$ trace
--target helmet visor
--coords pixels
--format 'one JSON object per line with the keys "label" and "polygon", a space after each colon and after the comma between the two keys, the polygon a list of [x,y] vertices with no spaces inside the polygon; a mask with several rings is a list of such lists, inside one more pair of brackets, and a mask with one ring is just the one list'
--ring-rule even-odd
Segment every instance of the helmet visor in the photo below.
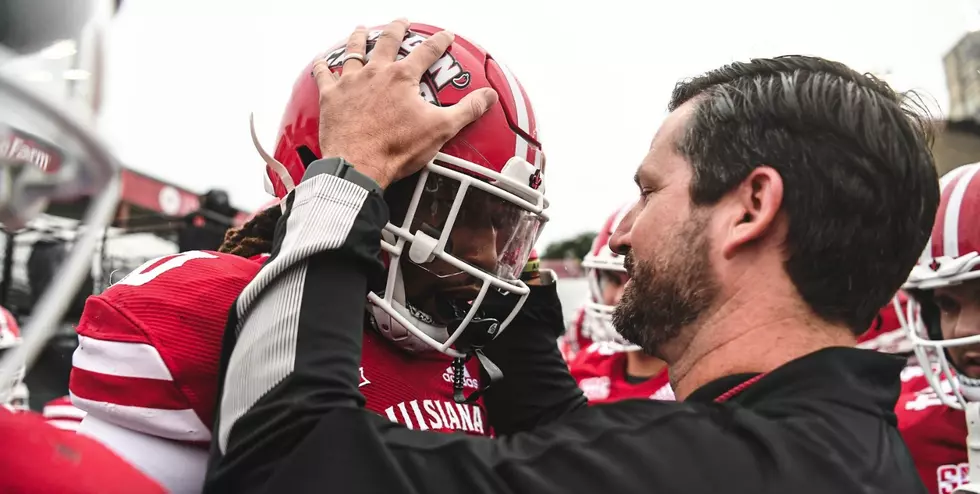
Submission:
{"label": "helmet visor", "polygon": [[516,280],[524,268],[542,225],[541,217],[505,199],[502,194],[494,193],[492,186],[483,188],[476,185],[477,179],[466,183],[435,173],[427,173],[408,231],[417,239],[422,235],[438,241],[430,261],[416,263],[428,272],[440,277],[452,276],[462,272],[462,268],[437,254],[442,252],[499,279]]}

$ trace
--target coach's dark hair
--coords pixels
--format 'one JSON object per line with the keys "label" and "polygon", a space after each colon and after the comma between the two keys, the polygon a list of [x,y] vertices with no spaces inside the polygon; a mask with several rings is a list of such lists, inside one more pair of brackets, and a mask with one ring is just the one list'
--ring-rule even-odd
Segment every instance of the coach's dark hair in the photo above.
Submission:
{"label": "coach's dark hair", "polygon": [[842,64],[814,57],[786,56],[727,65],[676,85],[668,110],[673,111],[690,99],[697,107],[676,149],[692,163],[691,200],[696,205],[714,204],[745,179],[754,168],[767,164],[780,174],[785,185],[781,208],[788,220],[785,269],[804,301],[824,320],[847,324],[856,334],[864,331],[906,278],[929,237],[939,201],[938,179],[931,153],[931,125],[920,99],[913,93],[896,93],[884,82],[871,75],[859,73]]}
{"label": "coach's dark hair", "polygon": [[225,234],[223,242],[217,252],[227,253],[247,258],[260,254],[271,252],[276,225],[283,213],[277,204],[257,214],[250,220],[240,227],[228,229]]}

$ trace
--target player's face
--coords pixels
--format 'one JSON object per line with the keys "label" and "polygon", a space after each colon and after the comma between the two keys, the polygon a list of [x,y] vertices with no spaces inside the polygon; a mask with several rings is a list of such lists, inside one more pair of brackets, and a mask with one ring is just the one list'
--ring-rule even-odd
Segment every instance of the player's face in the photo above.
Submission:
{"label": "player's face", "polygon": [[[933,299],[940,311],[940,322],[943,339],[961,338],[980,334],[980,280],[973,280],[958,285],[934,289]],[[949,346],[948,353],[958,371],[972,378],[980,378],[980,345]]]}
{"label": "player's face", "polygon": [[[427,179],[410,228],[411,233],[418,231],[438,240],[444,230],[451,229],[445,245],[445,252],[466,264],[502,279],[516,279],[522,270],[532,246],[540,223],[536,216],[497,196],[473,187],[469,188],[459,206],[455,221],[449,224],[449,220],[460,186],[458,181],[431,173]],[[482,286],[482,281],[443,259],[417,264],[403,255],[401,265],[403,270],[406,298],[410,304],[433,317],[437,323],[445,324],[453,317],[446,304],[452,303],[461,308],[468,306],[477,296]]]}
{"label": "player's face", "polygon": [[605,305],[614,306],[618,304],[622,297],[628,277],[625,273],[609,270],[601,270],[599,273],[599,281],[602,298],[602,303]]}
{"label": "player's face", "polygon": [[629,277],[622,298],[613,316],[613,322],[624,338],[640,346],[647,354],[660,356],[663,345],[677,338],[683,328],[694,322],[713,303],[719,288],[709,257],[710,248],[709,227],[711,209],[693,206],[689,191],[692,169],[690,165],[676,150],[676,140],[682,136],[689,111],[683,107],[670,115],[654,138],[650,151],[637,172],[637,181],[642,198],[625,217],[612,237],[610,244],[614,251],[628,250],[625,263]]}

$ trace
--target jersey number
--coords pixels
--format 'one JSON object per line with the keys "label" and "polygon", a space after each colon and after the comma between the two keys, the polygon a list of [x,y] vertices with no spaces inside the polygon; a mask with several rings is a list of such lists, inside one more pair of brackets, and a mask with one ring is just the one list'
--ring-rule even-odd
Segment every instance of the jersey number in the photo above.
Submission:
{"label": "jersey number", "polygon": [[164,273],[181,266],[187,262],[194,259],[215,259],[219,256],[201,251],[189,251],[172,256],[172,257],[166,261],[156,266],[152,269],[147,269],[151,266],[159,262],[163,257],[150,260],[141,265],[125,277],[116,283],[116,285],[141,286],[151,281]]}

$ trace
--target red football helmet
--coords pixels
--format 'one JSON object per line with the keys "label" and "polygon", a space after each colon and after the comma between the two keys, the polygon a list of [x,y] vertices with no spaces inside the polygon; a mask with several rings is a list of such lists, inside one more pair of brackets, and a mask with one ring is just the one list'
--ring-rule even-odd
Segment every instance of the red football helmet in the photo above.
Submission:
{"label": "red football helmet", "polygon": [[605,222],[595,238],[590,252],[584,257],[582,265],[585,269],[590,291],[589,299],[585,302],[585,314],[582,326],[583,335],[593,341],[613,342],[626,346],[627,350],[638,350],[639,348],[626,341],[613,326],[611,317],[616,305],[609,304],[603,299],[608,284],[624,284],[627,278],[624,262],[624,256],[612,251],[609,246],[611,236],[627,213],[632,209],[634,201],[618,207]]}
{"label": "red football helmet", "polygon": [[[404,180],[415,181],[414,192],[406,194],[404,218],[395,212],[391,196],[393,185],[385,195],[393,209],[392,220],[383,231],[382,249],[387,253],[388,275],[384,292],[370,294],[375,322],[382,333],[411,351],[432,347],[455,357],[462,355],[451,347],[471,322],[490,288],[521,297],[510,315],[489,333],[499,334],[517,314],[529,291],[519,277],[545,220],[547,204],[544,194],[544,157],[537,135],[536,120],[527,95],[511,72],[476,44],[457,34],[453,45],[425,74],[420,84],[420,96],[438,106],[454,105],[474,90],[490,86],[499,94],[499,103],[449,141],[419,175]],[[273,158],[256,146],[267,163],[267,172],[274,194],[283,198],[301,179],[309,162],[322,157],[319,147],[319,94],[312,72],[313,61],[301,71],[283,115]],[[451,330],[406,299],[401,260],[407,254],[406,260],[441,278],[467,274],[480,285],[479,294],[468,304],[461,324]],[[467,234],[453,232],[464,229],[475,220],[492,222],[494,235],[486,244],[496,245],[495,260],[479,266],[461,259],[462,255],[454,250]],[[428,37],[442,30],[425,24],[412,24],[401,46],[399,57],[404,57]],[[333,72],[341,72],[346,43],[340,43],[314,60],[325,59]],[[367,49],[368,60],[381,29],[377,27],[369,31]]]}
{"label": "red football helmet", "polygon": [[[932,233],[923,253],[904,287],[911,297],[905,314],[909,325],[909,335],[915,346],[915,352],[928,380],[941,400],[951,407],[964,408],[966,401],[980,401],[980,380],[956,374],[946,353],[946,348],[980,343],[980,335],[947,339],[943,339],[939,321],[939,308],[932,299],[932,291],[937,288],[954,285],[980,278],[980,200],[980,163],[957,167],[940,180],[941,198]],[[944,379],[953,385],[941,385]]]}
{"label": "red football helmet", "polygon": [[905,322],[905,316],[909,299],[905,292],[899,291],[891,302],[882,308],[869,329],[858,337],[858,348],[868,349],[886,353],[901,354],[909,354],[913,352],[913,345],[909,337]]}

